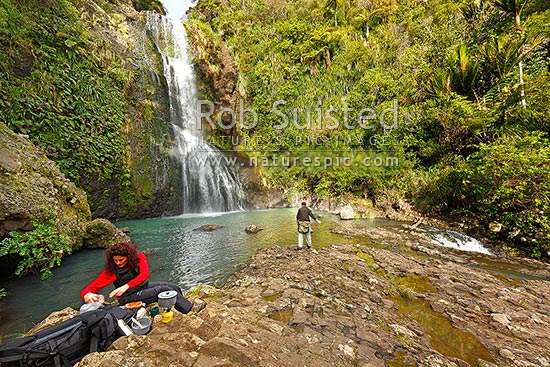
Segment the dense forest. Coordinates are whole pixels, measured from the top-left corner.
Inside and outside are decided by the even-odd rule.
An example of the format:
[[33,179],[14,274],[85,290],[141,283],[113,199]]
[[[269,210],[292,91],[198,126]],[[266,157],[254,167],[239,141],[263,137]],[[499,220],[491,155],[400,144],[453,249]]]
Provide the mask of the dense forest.
[[[313,195],[316,199],[343,197],[373,204],[406,198],[427,215],[453,215],[472,218],[496,238],[511,244],[525,255],[542,259],[550,249],[550,101],[550,11],[546,0],[305,0],[199,0],[187,15],[186,26],[195,49],[197,69],[219,70],[229,62],[235,70],[228,100],[216,95],[214,74],[200,73],[202,97],[221,107],[236,108],[241,121],[234,125],[221,118],[209,134],[219,147],[236,150],[260,165],[258,172],[266,188]],[[148,91],[136,92],[140,77],[129,56],[113,46],[117,43],[102,37],[101,27],[113,29],[130,38],[123,15],[117,15],[118,7],[130,4],[134,9],[164,12],[159,1],[0,0],[0,120],[16,133],[25,134],[54,160],[68,178],[89,192],[95,182],[109,182],[121,204],[123,217],[135,215],[142,202],[155,200],[148,183],[140,182],[129,168],[137,157],[130,152],[137,142],[127,139],[134,123],[159,119],[154,105],[146,100]],[[216,139],[229,134],[239,139]],[[105,202],[112,199],[106,191]]]
[[[198,63],[217,64],[216,52],[228,47],[233,57],[237,74],[233,103],[240,111],[232,132],[240,137],[237,148],[260,159],[264,180],[269,186],[313,194],[319,199],[352,194],[354,198],[376,201],[406,197],[425,213],[468,217],[487,229],[491,224],[493,237],[513,243],[527,255],[537,258],[546,257],[550,248],[550,103],[550,11],[545,0],[359,0],[355,1],[327,0],[294,1],[288,0],[203,0],[191,10],[187,25],[194,42],[210,52],[197,53]],[[222,117],[215,128],[227,127]]]

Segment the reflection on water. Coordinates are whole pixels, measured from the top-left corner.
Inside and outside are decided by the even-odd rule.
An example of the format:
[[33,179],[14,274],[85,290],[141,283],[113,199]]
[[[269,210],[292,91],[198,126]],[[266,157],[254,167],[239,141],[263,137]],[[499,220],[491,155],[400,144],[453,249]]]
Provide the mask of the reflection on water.
[[396,297],[392,298],[398,307],[398,312],[405,318],[411,317],[425,328],[430,338],[430,344],[443,355],[459,358],[467,362],[472,366],[477,365],[477,360],[480,359],[494,363],[494,360],[491,354],[475,335],[453,326],[450,321],[441,314],[433,310],[427,302],[420,299],[412,299],[405,297]]

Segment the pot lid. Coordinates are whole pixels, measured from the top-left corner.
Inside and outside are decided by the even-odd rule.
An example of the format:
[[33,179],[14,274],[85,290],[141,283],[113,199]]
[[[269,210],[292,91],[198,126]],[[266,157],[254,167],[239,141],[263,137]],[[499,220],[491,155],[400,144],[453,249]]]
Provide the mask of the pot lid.
[[158,294],[158,296],[159,299],[169,299],[173,298],[177,296],[177,292],[175,291],[165,291]]

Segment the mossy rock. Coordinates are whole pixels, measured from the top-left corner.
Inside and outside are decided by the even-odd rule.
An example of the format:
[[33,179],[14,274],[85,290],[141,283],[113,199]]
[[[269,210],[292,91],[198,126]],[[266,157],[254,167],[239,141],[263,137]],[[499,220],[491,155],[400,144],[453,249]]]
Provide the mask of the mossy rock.
[[131,239],[125,234],[117,228],[107,219],[99,218],[101,219],[96,219],[88,223],[86,227],[86,232],[84,240],[84,246],[88,248],[107,248],[114,244],[122,242],[131,242]]
[[73,249],[77,249],[82,246],[82,241],[85,223],[91,220],[91,214],[87,199],[86,193],[66,178],[55,163],[47,158],[43,151],[38,148],[24,135],[16,134],[0,121],[0,237],[7,237],[12,231],[28,231],[33,229],[31,223],[43,223],[54,218],[56,228],[60,236],[67,238],[69,246]]

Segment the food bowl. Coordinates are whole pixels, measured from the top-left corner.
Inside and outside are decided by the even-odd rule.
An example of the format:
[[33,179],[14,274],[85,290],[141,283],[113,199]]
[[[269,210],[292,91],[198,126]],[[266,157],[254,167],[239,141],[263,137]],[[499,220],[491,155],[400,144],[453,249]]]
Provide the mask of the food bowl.
[[140,318],[136,320],[141,324],[141,328],[134,322],[131,323],[131,327],[134,334],[137,335],[144,335],[148,333],[150,331],[152,322],[150,318],[144,317],[145,318]]

